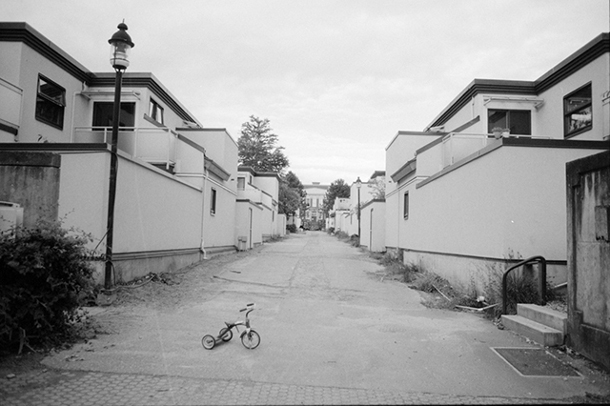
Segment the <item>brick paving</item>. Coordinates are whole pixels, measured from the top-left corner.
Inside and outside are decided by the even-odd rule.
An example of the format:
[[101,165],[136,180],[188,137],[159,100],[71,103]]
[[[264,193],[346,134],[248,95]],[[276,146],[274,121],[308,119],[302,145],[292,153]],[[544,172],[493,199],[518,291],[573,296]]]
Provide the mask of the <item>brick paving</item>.
[[[362,405],[437,404],[551,404],[562,403],[562,400],[545,399],[490,397],[479,397],[411,392],[397,393],[363,389],[294,385],[245,381],[187,378],[170,376],[72,371],[49,371],[39,372],[34,376],[0,380],[0,403],[4,406],[16,406],[129,405]],[[564,399],[563,403],[572,403]]]

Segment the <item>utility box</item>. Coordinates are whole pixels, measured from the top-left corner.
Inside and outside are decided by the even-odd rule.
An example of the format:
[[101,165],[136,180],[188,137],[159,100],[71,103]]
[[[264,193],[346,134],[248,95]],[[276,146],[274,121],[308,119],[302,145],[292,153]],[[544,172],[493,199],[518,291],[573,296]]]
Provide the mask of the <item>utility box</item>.
[[23,225],[23,207],[16,203],[6,202],[0,201],[0,234],[11,233],[15,228]]
[[238,251],[246,251],[247,247],[247,237],[245,236],[239,236],[238,239]]

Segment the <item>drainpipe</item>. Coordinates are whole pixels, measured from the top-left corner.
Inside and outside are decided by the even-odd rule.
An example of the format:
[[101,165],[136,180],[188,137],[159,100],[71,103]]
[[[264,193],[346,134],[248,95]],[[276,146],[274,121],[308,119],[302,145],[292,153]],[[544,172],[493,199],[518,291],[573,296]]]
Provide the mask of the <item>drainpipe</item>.
[[207,170],[205,167],[205,161],[206,157],[204,152],[203,157],[203,176],[202,199],[202,208],[201,231],[201,242],[200,249],[203,254],[203,261],[208,259],[206,251],[204,245],[204,234],[205,230],[204,226],[205,210],[205,204],[207,184],[207,179],[208,177]]

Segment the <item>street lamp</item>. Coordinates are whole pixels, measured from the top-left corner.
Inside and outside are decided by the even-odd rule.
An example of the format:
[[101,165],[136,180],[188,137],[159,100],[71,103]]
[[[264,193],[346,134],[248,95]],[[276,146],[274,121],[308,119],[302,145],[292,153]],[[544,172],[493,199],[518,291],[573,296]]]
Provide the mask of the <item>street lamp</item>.
[[113,109],[112,134],[111,146],[109,190],[106,245],[105,280],[105,290],[111,289],[112,266],[114,210],[116,193],[117,169],[117,165],[118,161],[117,154],[118,132],[120,119],[120,108],[122,76],[123,72],[129,65],[129,51],[135,46],[127,32],[128,26],[123,22],[116,27],[119,29],[108,41],[111,47],[111,51],[110,62],[116,73],[115,84],[115,95]]
[[360,199],[360,188],[361,190],[362,183],[359,177],[358,177],[356,182],[356,186],[358,191],[358,210],[357,214],[358,224],[358,236],[360,242],[361,226],[361,218]]

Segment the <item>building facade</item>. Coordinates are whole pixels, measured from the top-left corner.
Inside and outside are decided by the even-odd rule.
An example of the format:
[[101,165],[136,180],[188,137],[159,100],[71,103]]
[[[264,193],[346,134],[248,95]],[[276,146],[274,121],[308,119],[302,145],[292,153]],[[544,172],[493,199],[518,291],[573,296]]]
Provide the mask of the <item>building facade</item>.
[[[113,276],[116,281],[133,279],[149,272],[165,272],[196,262],[212,252],[234,250],[236,246],[237,144],[225,129],[205,129],[189,111],[150,73],[125,72],[121,94],[121,119],[119,124],[117,189],[114,213]],[[66,227],[74,227],[91,234],[94,240],[90,247],[105,253],[109,197],[110,145],[115,73],[92,73],[26,23],[0,23],[0,151],[6,154],[30,154],[49,153],[59,156],[58,217]],[[18,197],[26,218],[34,218],[39,209],[10,188],[0,190],[0,200],[12,202]]]
[[306,184],[302,186],[306,194],[306,208],[304,216],[304,226],[308,229],[320,229],[319,224],[325,223],[326,218],[326,214],[324,210],[324,200],[326,196],[326,193],[330,185],[321,184],[320,182],[314,182],[311,184]]
[[509,263],[540,254],[548,260],[550,281],[556,284],[566,281],[566,222],[565,163],[608,149],[610,130],[610,50],[608,34],[601,34],[535,81],[485,80],[475,79],[422,131],[399,131],[386,148],[386,247],[402,251],[404,261],[439,274],[454,284],[481,290]]

